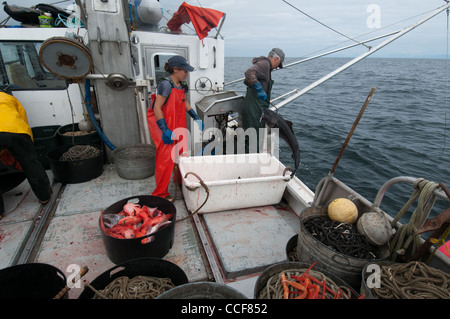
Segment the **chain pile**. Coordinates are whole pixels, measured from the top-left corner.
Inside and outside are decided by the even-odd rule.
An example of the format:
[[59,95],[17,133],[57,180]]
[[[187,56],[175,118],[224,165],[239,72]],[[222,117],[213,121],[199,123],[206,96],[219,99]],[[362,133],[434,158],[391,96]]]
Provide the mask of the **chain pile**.
[[380,249],[376,246],[369,243],[365,237],[365,236],[359,233],[354,225],[333,221],[324,216],[310,218],[304,221],[304,225],[308,232],[319,241],[333,250],[348,256],[363,259],[381,259],[381,254]]
[[93,299],[153,299],[175,286],[169,278],[161,278],[146,276],[137,276],[131,279],[126,276],[121,276],[112,281],[105,289],[99,291],[89,284],[85,285],[95,292]]
[[450,275],[439,270],[428,266],[421,262],[413,261],[408,263],[400,263],[387,266],[381,266],[381,279],[380,288],[372,288],[371,292],[374,297],[378,299],[450,299]]

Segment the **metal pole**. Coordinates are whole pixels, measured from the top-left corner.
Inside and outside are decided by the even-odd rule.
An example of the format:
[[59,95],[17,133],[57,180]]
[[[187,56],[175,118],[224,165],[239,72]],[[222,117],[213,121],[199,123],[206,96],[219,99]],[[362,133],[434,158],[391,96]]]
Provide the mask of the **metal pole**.
[[282,99],[292,94],[296,93],[300,91],[300,89],[296,88],[298,89],[295,89],[282,95],[277,97],[277,98],[272,99],[270,102],[272,103],[280,99]]
[[343,154],[362,116],[376,89],[377,88],[373,87],[370,92],[353,125],[341,149],[331,170],[326,178],[322,181],[320,181],[318,187],[317,185],[316,195],[313,206],[317,206],[316,203],[320,203],[329,183],[332,179],[332,177]]
[[[404,29],[392,37],[388,39],[376,46],[372,48],[367,52],[359,56],[345,64],[339,68],[306,87],[296,94],[275,105],[275,108],[278,109],[283,106],[294,100],[336,75],[345,70],[354,64],[369,56],[385,46],[390,43],[402,36],[411,31],[425,22],[429,20],[441,12],[449,8],[450,7],[450,3],[448,3],[441,7],[426,17],[419,21]],[[273,105],[271,108],[274,109]]]
[[[407,176],[400,176],[391,179],[384,183],[380,188],[374,200],[373,205],[376,207],[380,207],[383,198],[385,193],[389,188],[395,184],[402,183],[408,183],[414,185],[418,178]],[[450,202],[450,201],[449,197],[445,194],[445,192],[439,189],[435,189],[433,193],[433,194],[442,199]]]
[[376,89],[377,88],[373,87],[372,88],[366,100],[357,117],[347,137],[333,166],[330,172],[331,176],[334,173],[341,158],[359,122],[367,106],[371,100],[372,97]]

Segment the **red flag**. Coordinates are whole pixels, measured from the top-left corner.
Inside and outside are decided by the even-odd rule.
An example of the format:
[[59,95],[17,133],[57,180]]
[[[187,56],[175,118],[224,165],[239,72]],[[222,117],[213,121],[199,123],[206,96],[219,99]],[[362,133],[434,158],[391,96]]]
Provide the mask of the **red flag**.
[[202,39],[206,37],[211,29],[217,26],[224,13],[213,9],[206,8],[202,8],[195,6],[190,5],[183,1],[183,4],[179,7],[178,11],[174,13],[173,17],[168,21],[167,25],[171,31],[180,32],[181,30],[180,28],[182,24],[192,22],[193,25],[199,38]]

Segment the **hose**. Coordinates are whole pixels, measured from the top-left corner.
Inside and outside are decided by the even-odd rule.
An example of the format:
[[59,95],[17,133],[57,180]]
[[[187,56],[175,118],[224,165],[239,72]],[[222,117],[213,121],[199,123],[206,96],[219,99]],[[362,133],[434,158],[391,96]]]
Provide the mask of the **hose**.
[[103,133],[97,123],[91,103],[90,86],[90,80],[86,78],[85,83],[85,101],[86,105],[91,121],[100,137],[107,146],[112,150],[116,148]]

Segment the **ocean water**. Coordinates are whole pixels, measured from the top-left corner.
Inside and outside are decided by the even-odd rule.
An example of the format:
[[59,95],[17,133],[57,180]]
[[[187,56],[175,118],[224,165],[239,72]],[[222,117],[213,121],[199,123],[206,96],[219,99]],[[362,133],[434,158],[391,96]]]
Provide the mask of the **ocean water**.
[[[301,164],[295,175],[314,191],[318,182],[329,173],[372,87],[376,90],[361,119],[333,175],[370,201],[374,200],[379,188],[389,179],[400,176],[409,176],[443,183],[450,187],[450,88],[447,89],[447,61],[436,59],[399,59],[367,58],[278,110],[280,115],[291,121],[301,149]],[[302,89],[351,59],[341,58],[322,58],[273,72],[272,77],[275,82],[272,93],[272,99],[297,88]],[[392,186],[383,197],[381,208],[394,217],[413,193],[412,185],[403,183]],[[227,57],[225,61],[225,82],[241,78],[244,72],[251,64],[251,58]],[[290,150],[283,140],[280,144],[280,160],[287,165],[293,165]],[[430,216],[435,216],[450,206],[448,202],[438,199]],[[245,85],[241,82],[225,86],[226,90],[233,90],[245,95]],[[301,59],[286,59],[285,64]],[[413,205],[406,217],[415,209]]]

